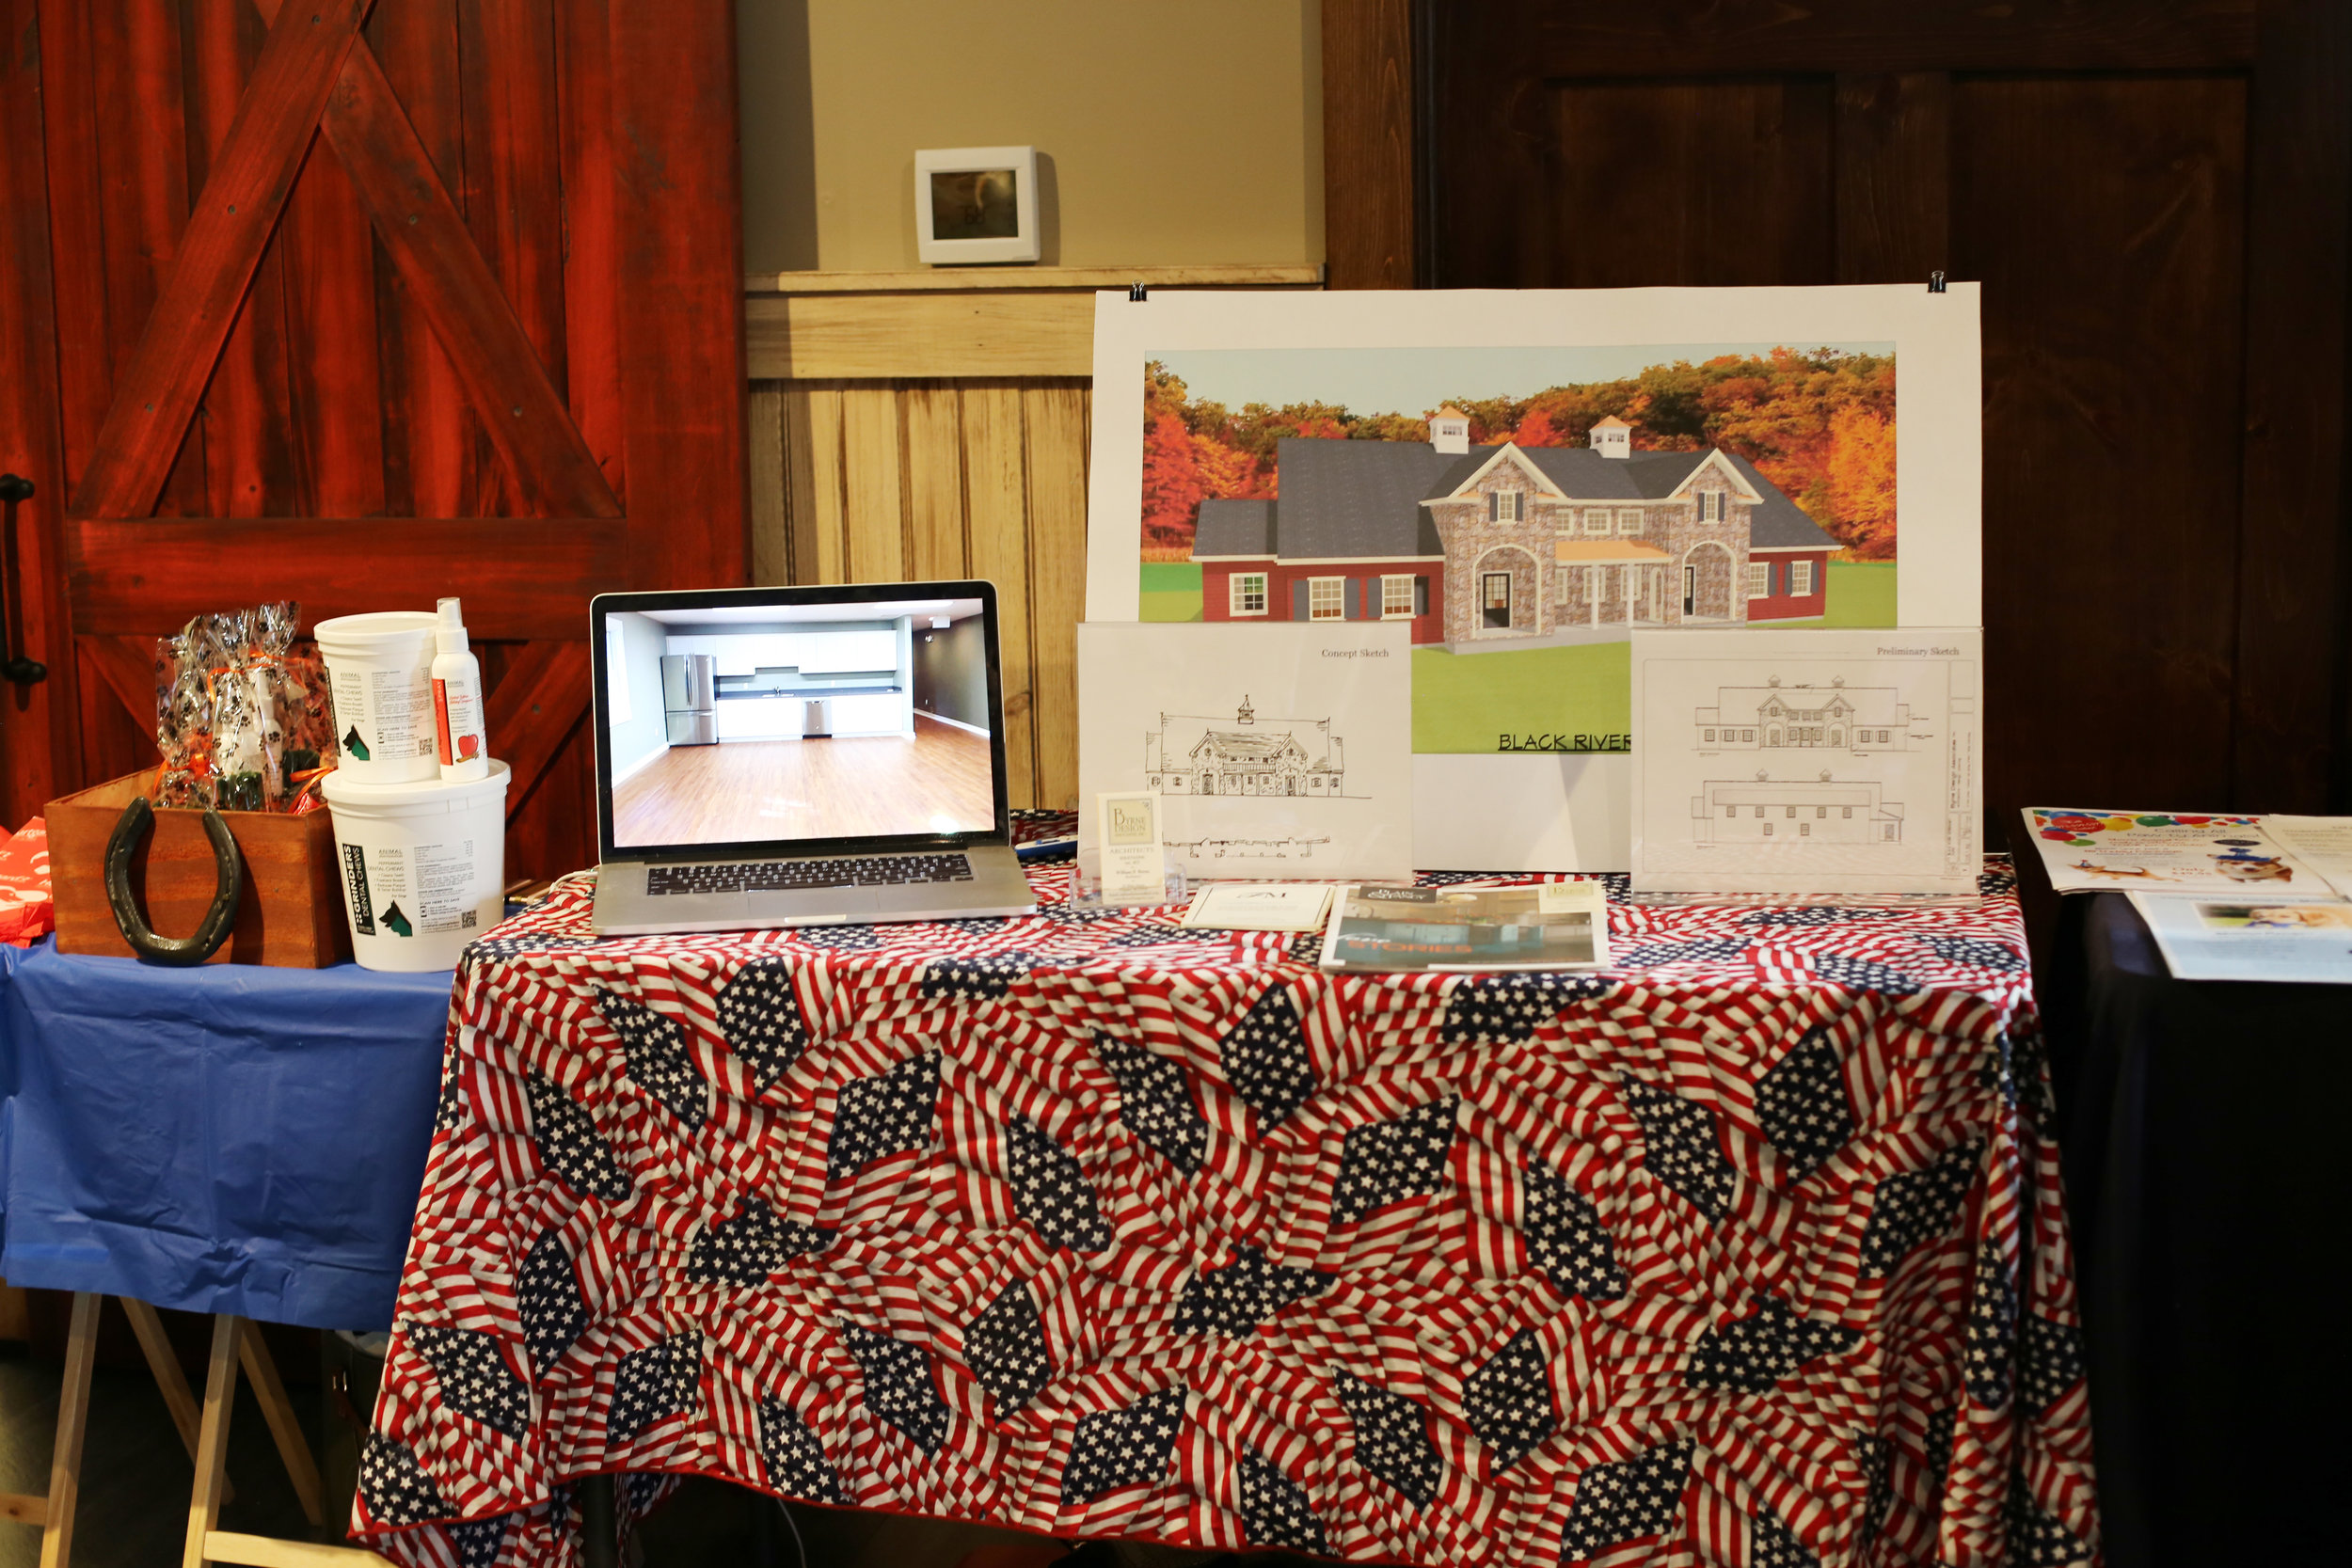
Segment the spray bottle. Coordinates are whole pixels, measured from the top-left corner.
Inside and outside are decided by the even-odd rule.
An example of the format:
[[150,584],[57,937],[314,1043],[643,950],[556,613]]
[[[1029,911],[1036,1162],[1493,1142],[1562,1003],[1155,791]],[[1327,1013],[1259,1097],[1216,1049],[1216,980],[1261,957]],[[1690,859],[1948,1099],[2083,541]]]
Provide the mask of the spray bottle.
[[470,654],[459,598],[447,597],[437,600],[437,655],[430,668],[440,778],[446,782],[480,780],[488,776],[488,764],[478,660]]

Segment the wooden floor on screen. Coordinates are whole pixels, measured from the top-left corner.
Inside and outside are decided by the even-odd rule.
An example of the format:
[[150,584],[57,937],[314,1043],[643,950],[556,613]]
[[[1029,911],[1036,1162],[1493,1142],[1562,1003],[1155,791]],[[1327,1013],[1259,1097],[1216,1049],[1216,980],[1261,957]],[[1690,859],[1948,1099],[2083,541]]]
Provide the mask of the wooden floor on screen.
[[614,842],[623,847],[983,831],[993,824],[989,738],[917,713],[914,736],[847,736],[675,747],[618,784],[614,801]]

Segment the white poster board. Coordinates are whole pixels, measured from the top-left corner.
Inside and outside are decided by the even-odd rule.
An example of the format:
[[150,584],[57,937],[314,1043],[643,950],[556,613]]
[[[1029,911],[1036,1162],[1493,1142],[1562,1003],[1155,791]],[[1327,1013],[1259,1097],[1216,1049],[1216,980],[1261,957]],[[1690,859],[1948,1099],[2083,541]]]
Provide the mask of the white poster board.
[[[1221,616],[1396,615],[1415,625],[1415,839],[1423,866],[1506,870],[1620,870],[1629,864],[1626,640],[1642,624],[1750,625],[1750,605],[1804,625],[1926,627],[1980,624],[1979,295],[1970,283],[1933,295],[1920,285],[1783,289],[1271,293],[1100,293],[1097,304],[1087,613],[1092,623],[1157,619],[1202,629]],[[1784,358],[1882,368],[1899,410],[1813,482],[1791,476],[1774,451],[1836,432],[1777,433],[1756,419],[1724,422],[1705,411],[1734,359],[1768,370]],[[1519,515],[1538,532],[1507,588],[1489,559],[1412,529],[1422,501],[1472,503],[1515,474],[1534,504]],[[1725,564],[1656,525],[1678,505],[1707,523],[1705,486],[1722,488],[1740,516],[1775,515],[1801,535],[1808,506],[1843,532],[1810,556],[1763,532]],[[1474,419],[1490,404],[1549,409],[1613,396],[1638,417],[1613,451],[1584,423],[1480,432]],[[1360,479],[1337,461],[1288,462],[1311,438],[1361,469],[1395,456],[1377,503],[1398,513],[1396,544],[1345,535],[1378,508],[1354,501]],[[1861,547],[1894,559],[1848,560],[1857,527],[1835,517],[1840,487],[1871,464],[1883,489],[1891,447],[1892,494]],[[1147,410],[1159,425],[1186,375],[1197,457],[1176,494],[1192,519],[1158,532],[1171,504],[1164,452],[1184,464],[1184,431],[1162,428],[1147,463]],[[1507,443],[1519,453],[1483,473],[1439,464],[1440,414],[1458,400],[1472,403],[1469,458]],[[1628,493],[1589,506],[1569,468],[1597,456],[1636,459],[1602,471]],[[1692,435],[1674,435],[1653,383],[1692,384]],[[1672,451],[1687,457],[1672,486],[1629,483],[1633,470]],[[1509,626],[1483,625],[1473,602],[1480,592],[1499,593]],[[1202,500],[1219,500],[1218,539],[1200,549]],[[1425,447],[1433,481],[1422,492],[1402,449]],[[1246,580],[1235,549],[1267,556],[1263,582]],[[1216,440],[1218,419],[1236,423],[1235,444]],[[1771,594],[1747,596],[1758,564]],[[1584,448],[1570,464],[1560,429]],[[1829,578],[1870,579],[1855,594]]]
[[1080,755],[1079,859],[1088,864],[1099,851],[1092,802],[1100,793],[1151,790],[1161,800],[1161,841],[1189,879],[1380,879],[1409,878],[1414,867],[1406,628],[1397,623],[1311,623],[1194,627],[1144,624],[1082,624],[1077,629]]
[[1644,739],[1633,755],[1631,878],[1635,891],[1765,894],[1975,894],[1981,866],[1981,633],[1974,629],[1926,629],[1914,632],[1754,631],[1728,633],[1636,631],[1631,643],[1636,721]]

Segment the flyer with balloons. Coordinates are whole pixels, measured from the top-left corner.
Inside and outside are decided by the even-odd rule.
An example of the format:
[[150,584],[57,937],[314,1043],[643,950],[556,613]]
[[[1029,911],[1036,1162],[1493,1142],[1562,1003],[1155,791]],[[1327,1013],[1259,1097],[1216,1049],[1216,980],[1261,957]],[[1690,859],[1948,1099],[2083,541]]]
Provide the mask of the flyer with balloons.
[[2026,822],[2057,892],[2138,888],[2171,893],[2244,893],[2257,888],[2265,898],[2332,897],[2328,883],[2270,837],[2255,816],[2064,808],[2026,808]]

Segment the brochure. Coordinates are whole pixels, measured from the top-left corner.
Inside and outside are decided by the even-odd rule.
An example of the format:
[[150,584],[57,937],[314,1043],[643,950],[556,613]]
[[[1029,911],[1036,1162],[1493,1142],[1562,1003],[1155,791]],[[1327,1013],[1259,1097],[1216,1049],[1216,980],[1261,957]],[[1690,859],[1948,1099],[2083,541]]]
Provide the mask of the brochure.
[[1333,888],[1327,884],[1269,883],[1217,883],[1204,887],[1185,912],[1181,925],[1189,928],[1307,932],[1322,928]]
[[1588,880],[1494,887],[1413,887],[1353,885],[1340,889],[1320,960],[1324,970],[1360,972],[1487,972],[1592,969],[1608,963],[1606,895],[1602,882]]
[[2352,901],[2263,901],[2260,895],[2233,898],[2131,892],[2130,900],[2147,924],[2175,979],[2352,984]]
[[2340,895],[2352,900],[2352,817],[2273,815],[2261,818],[2265,835],[2325,880]]
[[2028,807],[2023,815],[2058,893],[2143,888],[2165,892],[2298,899],[2333,895],[2326,880],[2270,838],[2258,816]]

